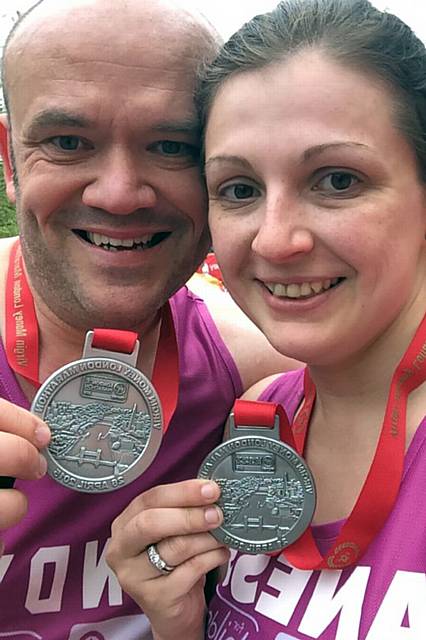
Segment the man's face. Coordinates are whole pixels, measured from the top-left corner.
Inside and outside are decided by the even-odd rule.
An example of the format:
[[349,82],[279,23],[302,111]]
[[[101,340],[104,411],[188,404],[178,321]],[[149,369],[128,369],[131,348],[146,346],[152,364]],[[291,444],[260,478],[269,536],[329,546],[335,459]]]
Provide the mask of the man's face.
[[190,36],[167,25],[167,19],[155,24],[147,18],[141,22],[118,11],[102,15],[88,11],[75,15],[64,24],[30,30],[19,38],[23,41],[10,74],[11,140],[16,166],[16,204],[27,270],[36,293],[62,320],[83,328],[94,326],[134,327],[150,319],[169,296],[186,281],[206,252],[208,245],[205,194],[198,163],[198,132],[192,97],[194,74],[199,48],[192,45]]

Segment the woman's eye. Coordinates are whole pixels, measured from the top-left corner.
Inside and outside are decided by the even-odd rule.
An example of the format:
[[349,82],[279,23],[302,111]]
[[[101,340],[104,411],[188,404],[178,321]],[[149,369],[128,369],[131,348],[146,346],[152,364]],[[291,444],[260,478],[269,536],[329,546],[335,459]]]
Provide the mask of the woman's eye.
[[352,173],[345,171],[335,171],[329,173],[316,183],[314,190],[319,192],[319,190],[334,193],[344,193],[361,182],[359,178]]
[[50,139],[49,142],[53,144],[57,148],[63,151],[75,151],[80,150],[84,147],[83,142],[80,137],[76,136],[68,135],[60,135],[62,136],[57,136]]
[[252,185],[241,183],[225,186],[221,189],[219,195],[223,198],[234,201],[238,201],[250,199],[260,196],[260,191]]

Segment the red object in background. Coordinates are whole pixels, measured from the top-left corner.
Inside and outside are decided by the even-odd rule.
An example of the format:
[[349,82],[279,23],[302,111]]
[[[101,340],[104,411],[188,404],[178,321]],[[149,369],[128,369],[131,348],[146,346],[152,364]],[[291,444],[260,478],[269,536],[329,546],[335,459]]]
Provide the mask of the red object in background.
[[197,274],[198,273],[209,275],[218,280],[222,283],[223,282],[223,278],[214,253],[212,252],[207,254],[206,258],[197,270]]

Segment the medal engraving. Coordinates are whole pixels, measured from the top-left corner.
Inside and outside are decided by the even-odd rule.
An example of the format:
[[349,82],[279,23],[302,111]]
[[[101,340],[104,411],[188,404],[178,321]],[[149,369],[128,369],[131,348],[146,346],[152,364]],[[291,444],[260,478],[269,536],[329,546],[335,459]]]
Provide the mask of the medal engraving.
[[222,443],[206,457],[199,471],[199,477],[213,480],[221,487],[221,495],[218,504],[224,513],[224,523],[210,533],[229,547],[248,553],[263,553],[283,549],[297,539],[309,525],[315,509],[316,497],[315,486],[311,473],[302,458],[289,446],[275,439],[257,435],[237,437]]
[[48,463],[48,473],[61,484],[76,490],[91,493],[111,491],[132,482],[146,469],[153,460],[161,443],[163,422],[160,401],[150,381],[132,365],[112,358],[98,357],[78,360],[63,367],[50,376],[40,388],[32,404],[32,411],[46,421],[52,432],[51,443],[44,453]]

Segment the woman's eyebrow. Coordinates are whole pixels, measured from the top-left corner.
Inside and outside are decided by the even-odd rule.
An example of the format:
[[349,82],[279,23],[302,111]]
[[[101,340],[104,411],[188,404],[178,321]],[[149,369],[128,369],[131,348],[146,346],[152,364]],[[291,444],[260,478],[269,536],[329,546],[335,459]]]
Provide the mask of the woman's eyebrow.
[[360,150],[365,150],[370,151],[370,147],[364,144],[356,142],[350,141],[336,141],[333,142],[316,145],[305,150],[302,154],[300,162],[306,162],[312,158],[326,152],[330,150],[336,150],[342,148],[346,148]]
[[216,155],[218,156],[213,156],[207,160],[205,164],[205,168],[212,166],[216,164],[235,164],[239,165],[243,168],[250,170],[253,169],[251,164],[244,158],[240,156],[236,155]]

